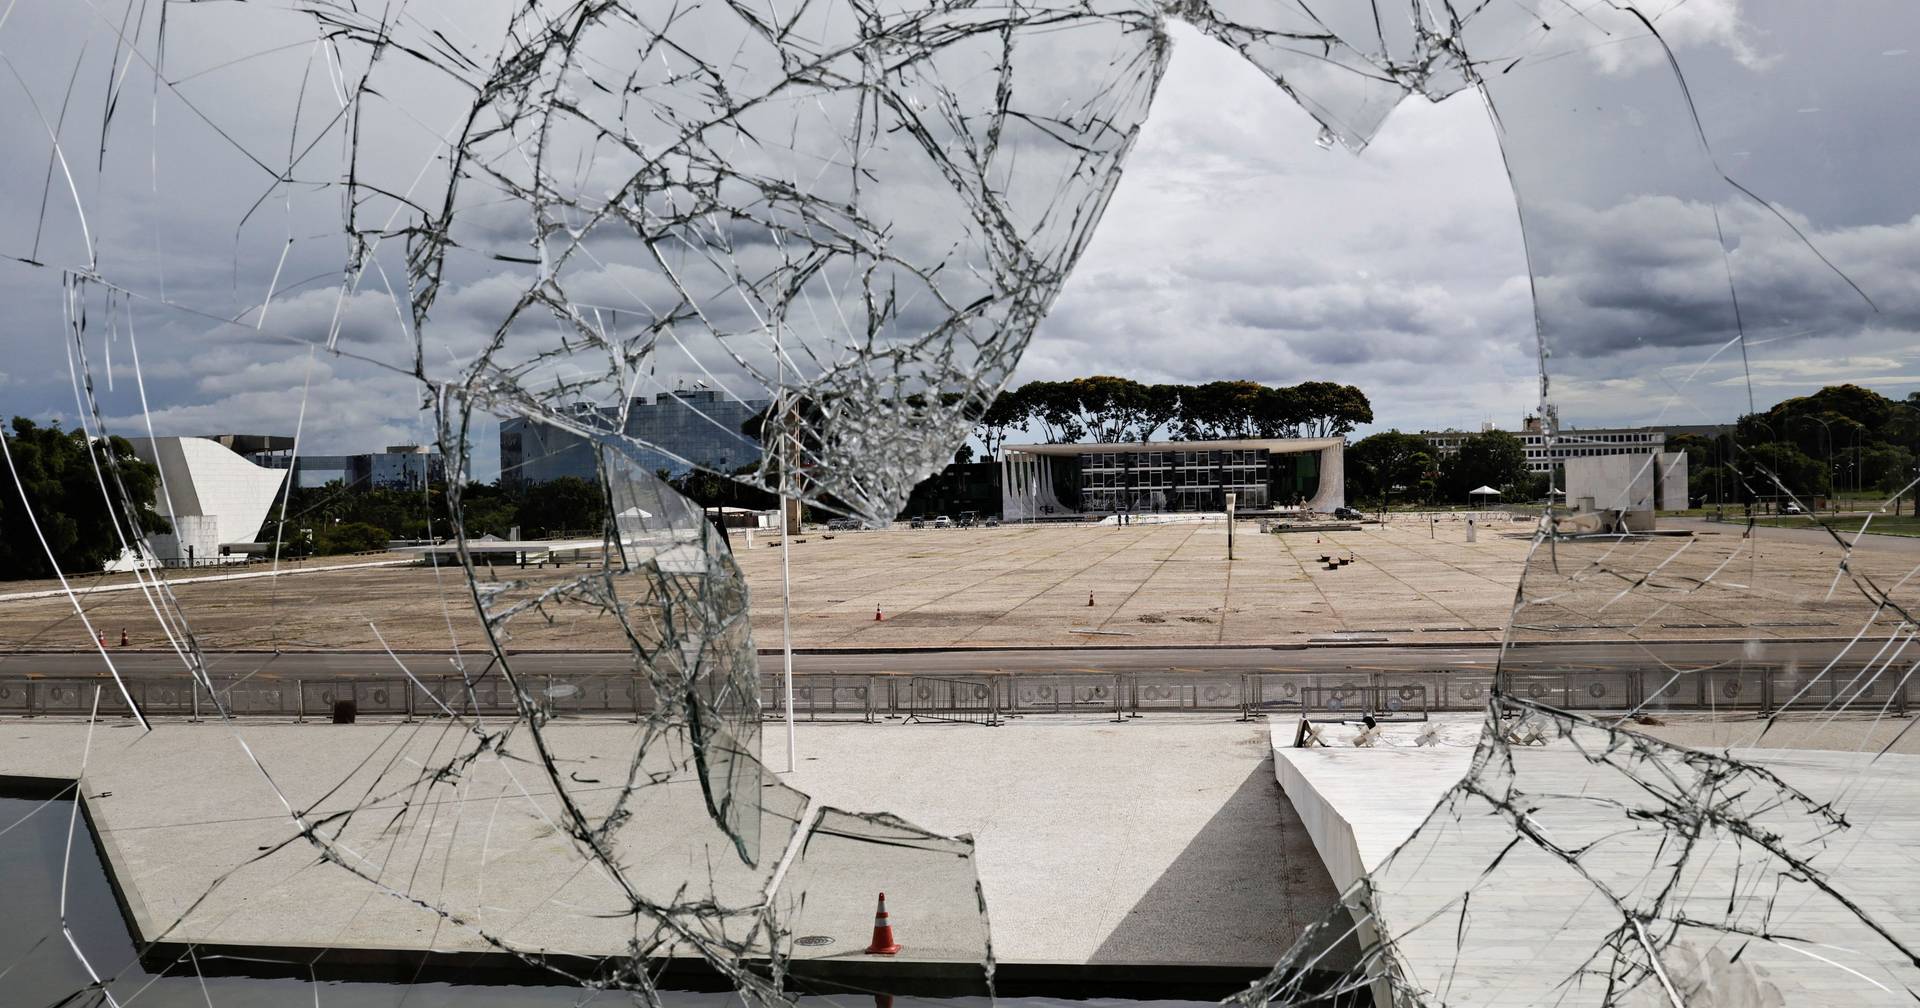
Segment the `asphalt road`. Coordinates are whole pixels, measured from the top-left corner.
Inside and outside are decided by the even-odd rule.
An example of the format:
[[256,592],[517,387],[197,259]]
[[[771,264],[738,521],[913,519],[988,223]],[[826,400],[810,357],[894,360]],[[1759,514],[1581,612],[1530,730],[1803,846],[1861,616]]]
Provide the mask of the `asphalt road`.
[[[1189,674],[1267,671],[1376,671],[1492,669],[1500,650],[1490,646],[1328,646],[1307,647],[1050,649],[999,651],[933,650],[896,653],[815,653],[794,655],[795,673],[922,675],[1047,672]],[[1547,670],[1606,670],[1701,667],[1734,662],[1826,663],[1845,645],[1830,641],[1768,641],[1751,651],[1745,642],[1593,642],[1520,645],[1511,650],[1508,667]],[[215,678],[262,677],[290,679],[373,678],[400,674],[394,655],[362,652],[218,652],[207,655]],[[98,653],[20,653],[0,655],[0,677],[64,678],[106,674],[107,664]],[[629,654],[610,652],[539,652],[511,656],[517,671],[529,674],[626,674],[632,668]],[[115,669],[132,677],[181,675],[184,666],[174,654],[158,652],[115,652],[111,656]],[[453,654],[404,653],[397,657],[413,675],[435,675],[452,671]],[[1852,645],[1847,665],[1871,661],[1882,642],[1870,639]],[[778,653],[759,655],[763,673],[778,673],[783,661]],[[489,655],[468,653],[469,668],[484,667]]]

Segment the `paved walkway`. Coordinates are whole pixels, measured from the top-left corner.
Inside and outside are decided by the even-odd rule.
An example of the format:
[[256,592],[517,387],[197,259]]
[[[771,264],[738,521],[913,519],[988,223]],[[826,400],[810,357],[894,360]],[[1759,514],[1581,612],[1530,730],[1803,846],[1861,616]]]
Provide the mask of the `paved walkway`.
[[[1479,528],[1470,543],[1464,521],[1365,524],[1358,530],[1261,535],[1252,521],[1239,523],[1231,562],[1224,522],[1118,526],[1086,525],[811,533],[793,543],[792,625],[794,645],[804,648],[888,648],[1119,645],[1291,645],[1357,637],[1409,643],[1494,644],[1501,640],[1519,601],[1523,640],[1748,640],[1849,636],[1871,621],[1899,619],[1852,584],[1831,592],[1843,550],[1820,534],[1766,529],[1750,540],[1740,525],[1691,522],[1695,536],[1562,541],[1535,550],[1530,522]],[[202,646],[210,650],[369,650],[385,642],[400,651],[484,648],[465,575],[446,568],[386,567],[224,583],[183,583],[174,590]],[[615,650],[625,645],[613,621],[588,604],[556,602],[511,624],[509,646],[517,650]],[[65,597],[0,600],[0,649],[84,647],[92,640]],[[781,552],[765,537],[739,535],[735,554],[748,579],[756,644],[776,648],[781,641]],[[1849,569],[1916,604],[1920,540],[1869,536],[1849,559]],[[89,619],[114,641],[125,627],[135,648],[164,640],[144,597],[124,591],[85,598]],[[482,577],[548,586],[586,574],[587,567],[536,567],[483,570]],[[1323,557],[1352,558],[1329,571]]]

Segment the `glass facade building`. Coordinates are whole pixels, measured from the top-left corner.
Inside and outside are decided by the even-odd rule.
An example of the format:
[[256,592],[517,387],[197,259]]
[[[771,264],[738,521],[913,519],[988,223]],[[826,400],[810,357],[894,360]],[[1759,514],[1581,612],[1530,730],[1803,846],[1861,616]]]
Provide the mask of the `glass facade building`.
[[[663,471],[678,477],[698,467],[724,472],[759,463],[762,453],[758,440],[742,432],[748,421],[771,405],[767,400],[734,400],[715,390],[699,389],[665,393],[653,398],[637,397],[630,402],[622,431],[628,436],[661,449],[636,451],[638,462],[649,471]],[[501,477],[504,482],[540,483],[567,476],[595,479],[594,455],[586,439],[558,427],[525,418],[503,419],[500,430]],[[579,403],[575,408],[583,426],[610,430],[620,423],[619,410]]]
[[1329,511],[1344,505],[1344,438],[1258,439],[1142,443],[1005,445],[1002,451],[1002,508],[1007,520],[1049,520],[1075,515],[1223,512],[1228,494],[1235,495],[1237,508],[1246,511]]
[[1077,510],[1084,512],[1218,511],[1224,509],[1226,493],[1235,493],[1239,508],[1293,507],[1314,494],[1319,480],[1318,457],[1313,454],[1275,454],[1264,448],[1083,452],[1078,457],[1080,491]]

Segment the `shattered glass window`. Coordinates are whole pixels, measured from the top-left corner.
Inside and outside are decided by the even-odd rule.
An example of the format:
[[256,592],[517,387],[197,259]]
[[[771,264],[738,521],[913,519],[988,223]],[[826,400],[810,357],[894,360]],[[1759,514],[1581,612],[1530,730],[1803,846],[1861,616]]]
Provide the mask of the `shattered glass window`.
[[[448,975],[466,954],[503,953],[549,984],[657,1001],[689,962],[755,1003],[775,1003],[847,950],[802,943],[813,920],[861,915],[881,888],[910,898],[953,944],[928,953],[989,992],[995,963],[970,840],[822,805],[781,782],[761,762],[763,698],[744,581],[725,536],[651,464],[667,460],[871,522],[893,519],[913,485],[942,466],[1005,383],[1096,229],[1168,61],[1168,21],[1187,22],[1246,57],[1316,119],[1323,144],[1360,156],[1403,101],[1484,101],[1511,180],[1531,274],[1541,415],[1552,443],[1561,417],[1605,413],[1625,424],[1727,424],[1712,458],[1719,527],[1680,537],[1634,525],[1638,504],[1601,494],[1574,516],[1542,512],[1470,765],[1402,845],[1347,883],[1340,902],[1240,1003],[1715,1005],[1906,1002],[1920,985],[1912,902],[1887,881],[1908,874],[1912,556],[1857,551],[1856,536],[1910,495],[1912,459],[1866,487],[1855,421],[1814,414],[1774,431],[1763,408],[1783,386],[1901,373],[1920,309],[1920,196],[1906,134],[1920,91],[1909,46],[1920,14],[1893,0],[1828,7],[1756,0],[1032,0],[584,0],[230,3],[17,0],[0,8],[0,150],[7,282],[58,308],[59,325],[7,337],[57,364],[87,434],[156,440],[141,357],[235,357],[322,384],[346,361],[390,379],[371,393],[419,402],[452,475],[443,594],[416,615],[445,621],[454,659],[436,667],[388,649],[375,620],[355,646],[392,655],[392,675],[339,696],[326,683],[255,680],[212,665],[161,569],[140,570],[140,597],[196,690],[161,698],[127,675],[62,699],[71,712],[128,718],[17,758],[47,795],[0,805],[0,836],[43,837],[70,864],[85,849],[87,801],[136,788],[207,852],[124,906],[139,947],[69,923],[63,901],[84,873],[61,873],[59,919],[32,922],[16,980],[65,948],[64,972],[34,980],[50,1004],[130,1004],[185,979],[209,1006],[250,998],[226,974],[265,969],[325,1004],[325,974],[368,950],[433,948],[413,979]],[[587,559],[530,573],[471,532],[458,488],[475,446],[504,420],[585,461],[609,517]],[[530,671],[517,640],[579,620],[617,626],[631,674],[593,677]],[[1842,481],[1886,504],[1818,527],[1816,562],[1781,562],[1766,513],[1814,511]],[[687,459],[647,440],[632,411],[661,397],[684,403],[739,453]],[[297,726],[243,717],[282,706],[284,692],[406,717],[315,742]],[[1574,644],[1644,630],[1636,667],[1574,682]],[[1693,649],[1689,632],[1745,609],[1793,612],[1749,633],[1735,655]],[[129,554],[143,549],[119,456],[103,452],[96,482]],[[1662,720],[1675,709],[1752,711],[1734,730],[1697,738]],[[1627,454],[1646,481],[1688,495],[1686,467]],[[277,403],[297,442],[329,406]],[[29,531],[52,557],[61,516],[40,514]],[[203,776],[159,771],[217,743]],[[188,702],[199,726],[147,714]]]

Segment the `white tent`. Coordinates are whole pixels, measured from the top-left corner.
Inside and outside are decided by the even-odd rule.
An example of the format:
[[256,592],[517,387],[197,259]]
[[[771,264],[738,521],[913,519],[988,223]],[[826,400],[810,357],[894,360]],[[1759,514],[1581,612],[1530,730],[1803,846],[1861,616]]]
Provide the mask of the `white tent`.
[[1500,492],[1489,486],[1484,485],[1468,492],[1471,499],[1488,495],[1495,496],[1500,496]]

